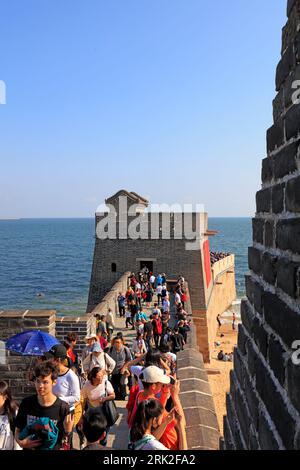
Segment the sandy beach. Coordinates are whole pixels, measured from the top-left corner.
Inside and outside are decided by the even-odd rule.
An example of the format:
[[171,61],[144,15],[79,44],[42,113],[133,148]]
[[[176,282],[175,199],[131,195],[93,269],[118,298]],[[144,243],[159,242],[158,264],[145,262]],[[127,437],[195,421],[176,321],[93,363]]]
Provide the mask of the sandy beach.
[[[228,392],[230,387],[230,379],[229,375],[230,371],[233,367],[233,362],[218,361],[217,356],[218,352],[222,350],[227,353],[232,352],[237,343],[237,324],[236,326],[236,330],[232,330],[231,323],[224,323],[220,328],[217,334],[216,341],[220,341],[221,345],[213,349],[211,364],[206,364],[205,367],[208,373],[208,377],[214,400],[218,422],[220,429],[220,433],[223,437],[223,417],[226,413],[226,392]],[[222,333],[224,336],[220,337]]]

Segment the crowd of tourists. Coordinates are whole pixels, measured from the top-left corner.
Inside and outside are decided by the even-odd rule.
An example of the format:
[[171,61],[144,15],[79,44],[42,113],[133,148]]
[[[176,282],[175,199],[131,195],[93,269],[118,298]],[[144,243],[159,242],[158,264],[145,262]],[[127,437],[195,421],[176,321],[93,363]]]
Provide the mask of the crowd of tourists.
[[[177,377],[177,353],[184,348],[190,328],[189,314],[184,310],[187,299],[184,277],[180,276],[171,299],[165,274],[155,275],[145,267],[138,275],[132,274],[129,279],[129,286],[126,292],[120,292],[117,299],[119,317],[124,319],[124,328],[135,330],[134,339],[130,346],[121,332],[115,332],[116,326],[115,314],[110,308],[105,315],[96,315],[96,331],[85,338],[86,346],[80,354],[76,352],[77,334],[71,331],[62,343],[57,344],[42,356],[35,358],[28,372],[28,379],[34,384],[36,393],[23,399],[19,406],[13,399],[7,382],[0,380],[0,449],[29,450],[74,449],[75,436],[82,450],[98,450],[105,449],[111,428],[116,423],[118,416],[115,400],[127,400],[128,449],[139,450],[186,450],[187,446],[185,430],[186,424],[179,396],[180,383]],[[171,315],[171,300],[174,306],[174,315]]]
[[229,254],[231,253],[221,252],[212,252],[211,250],[210,255],[210,261],[211,265],[224,258],[231,255]]

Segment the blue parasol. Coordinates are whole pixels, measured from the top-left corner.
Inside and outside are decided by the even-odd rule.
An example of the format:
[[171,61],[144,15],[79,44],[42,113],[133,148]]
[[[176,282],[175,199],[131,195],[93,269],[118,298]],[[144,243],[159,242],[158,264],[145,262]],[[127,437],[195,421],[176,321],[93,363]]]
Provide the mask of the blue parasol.
[[50,350],[54,345],[59,344],[59,341],[54,337],[47,333],[37,330],[29,330],[17,334],[13,336],[6,341],[6,349],[18,353],[22,355],[35,356],[42,356],[46,352]]

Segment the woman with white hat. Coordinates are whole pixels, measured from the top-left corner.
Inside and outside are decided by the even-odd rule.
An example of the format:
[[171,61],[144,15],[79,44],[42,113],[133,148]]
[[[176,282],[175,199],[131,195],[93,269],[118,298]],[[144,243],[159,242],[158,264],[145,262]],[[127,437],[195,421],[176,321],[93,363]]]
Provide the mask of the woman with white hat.
[[82,364],[84,372],[87,373],[95,367],[101,367],[101,369],[105,369],[107,371],[107,375],[110,375],[114,369],[116,364],[115,360],[113,359],[107,354],[103,351],[98,341],[93,344],[92,349],[89,355],[85,359]]

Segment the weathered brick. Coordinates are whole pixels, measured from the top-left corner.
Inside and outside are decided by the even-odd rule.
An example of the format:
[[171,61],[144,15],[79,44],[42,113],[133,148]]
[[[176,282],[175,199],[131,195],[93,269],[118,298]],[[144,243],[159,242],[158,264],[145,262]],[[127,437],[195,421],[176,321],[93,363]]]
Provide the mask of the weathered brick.
[[259,243],[263,244],[264,224],[265,220],[264,219],[254,218],[253,217],[252,222],[253,236],[253,240]]
[[245,369],[244,377],[245,381],[245,394],[248,407],[252,417],[252,423],[254,427],[254,429],[257,429],[258,425],[258,420],[259,400],[256,391],[250,380],[250,377],[247,371],[247,369]]
[[251,332],[252,325],[254,317],[254,313],[252,311],[251,307],[247,301],[243,300],[242,299],[241,306],[241,318],[243,326],[249,331],[247,332]]
[[246,274],[245,278],[246,292],[247,296],[250,301],[254,306],[256,311],[260,314],[262,314],[263,302],[262,300],[263,296],[263,287],[250,276]]
[[255,342],[259,348],[261,352],[265,357],[267,356],[268,340],[268,335],[261,321],[258,317],[253,318],[252,330],[252,334]]
[[273,188],[268,188],[258,191],[256,194],[256,204],[257,212],[260,213],[269,212],[271,211],[272,189]]
[[298,104],[294,104],[287,112],[285,118],[286,139],[288,140],[298,135],[300,130],[300,105]]
[[298,295],[298,291],[297,286],[299,267],[300,269],[300,263],[293,262],[286,258],[281,258],[278,260],[277,273],[277,286],[292,297],[297,299]]
[[262,165],[261,178],[263,183],[270,182],[271,182],[274,173],[273,166],[274,165],[272,157],[267,157],[262,160]]
[[257,390],[265,405],[274,423],[283,442],[287,449],[293,449],[293,443],[296,426],[296,420],[290,413],[286,404],[283,398],[271,376],[270,372],[259,355],[256,356],[256,368],[255,373]]
[[280,118],[275,122],[273,126],[268,129],[267,134],[267,153],[271,152],[282,145],[284,141],[284,133],[283,120]]
[[260,446],[262,449],[271,450],[279,450],[279,445],[277,441],[271,428],[270,421],[270,417],[267,419],[264,412],[260,412],[259,416],[258,437]]
[[247,335],[246,337],[245,329],[243,325],[244,324],[239,324],[238,327],[238,349],[242,355],[245,355],[246,353],[245,345],[248,340]]
[[278,258],[277,257],[272,255],[268,252],[264,252],[262,259],[262,265],[263,279],[267,282],[275,286],[277,274],[277,262]]
[[284,103],[283,88],[281,88],[281,89],[277,94],[273,101],[273,121],[276,122],[282,115],[284,111]]
[[298,99],[299,97],[299,92],[298,94],[299,87],[297,83],[294,83],[299,80],[300,80],[300,66],[298,65],[289,76],[284,85],[284,103],[286,108],[290,107],[295,98]]
[[281,385],[284,386],[285,378],[285,372],[287,359],[286,357],[287,351],[283,348],[281,344],[275,336],[271,335],[269,339],[268,352],[268,361],[270,366]]
[[283,182],[282,184],[278,184],[274,186],[273,185],[271,198],[272,200],[272,212],[276,214],[283,212],[284,208],[284,191],[285,185]]
[[275,222],[272,220],[267,220],[265,224],[264,243],[266,247],[274,247],[275,239],[274,232]]
[[260,274],[262,266],[261,265],[261,257],[262,253],[261,250],[259,250],[253,247],[249,247],[248,250],[248,260],[249,268],[255,272],[255,273]]
[[300,338],[300,314],[293,310],[284,303],[279,297],[274,294],[270,292],[265,292],[264,297],[264,316],[266,321],[272,328],[276,332],[277,332],[287,346],[291,346],[294,340]]
[[289,180],[286,185],[286,210],[292,212],[300,212],[300,176],[299,176]]
[[283,83],[289,74],[294,64],[294,59],[293,48],[291,44],[284,53],[277,67],[276,74],[276,91],[279,91],[280,88]]
[[295,253],[300,254],[300,218],[296,218],[292,219],[278,220],[276,227],[276,246],[283,250],[289,250]]
[[274,176],[276,179],[284,177],[286,175],[293,173],[297,169],[296,160],[297,150],[300,142],[292,142],[291,144],[287,145],[276,154],[273,158],[273,166]]

